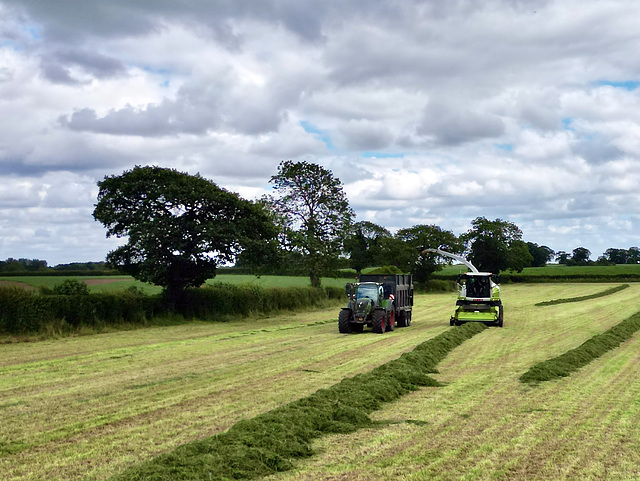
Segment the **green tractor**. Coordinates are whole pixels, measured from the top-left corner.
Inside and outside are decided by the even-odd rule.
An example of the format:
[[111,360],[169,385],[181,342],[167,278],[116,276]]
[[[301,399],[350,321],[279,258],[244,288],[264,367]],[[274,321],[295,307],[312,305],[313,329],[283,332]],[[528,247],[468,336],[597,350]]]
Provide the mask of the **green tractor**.
[[468,261],[464,258],[439,249],[425,249],[423,253],[431,252],[457,260],[470,268],[470,272],[458,275],[457,280],[458,297],[454,314],[450,319],[450,326],[459,325],[468,322],[478,322],[503,327],[503,307],[500,294],[499,276],[488,272],[480,272]]
[[365,325],[371,327],[373,332],[381,334],[387,331],[393,331],[395,326],[404,327],[410,326],[413,301],[413,287],[411,275],[360,275],[359,282],[346,284],[346,293],[349,299],[348,306],[342,309],[338,318],[339,333],[361,333]]

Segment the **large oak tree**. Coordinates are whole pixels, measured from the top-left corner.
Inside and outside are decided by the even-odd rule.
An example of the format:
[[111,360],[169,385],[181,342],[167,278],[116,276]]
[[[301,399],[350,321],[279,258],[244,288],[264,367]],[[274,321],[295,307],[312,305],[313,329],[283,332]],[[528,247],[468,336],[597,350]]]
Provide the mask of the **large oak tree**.
[[120,175],[108,176],[99,183],[98,201],[92,216],[107,227],[107,236],[126,237],[128,242],[107,255],[108,264],[139,280],[162,286],[172,301],[178,300],[185,288],[203,285],[205,280],[215,276],[217,266],[234,260],[237,254],[247,249],[257,255],[275,235],[275,229],[267,214],[260,205],[252,203],[200,176],[160,167],[136,167]]

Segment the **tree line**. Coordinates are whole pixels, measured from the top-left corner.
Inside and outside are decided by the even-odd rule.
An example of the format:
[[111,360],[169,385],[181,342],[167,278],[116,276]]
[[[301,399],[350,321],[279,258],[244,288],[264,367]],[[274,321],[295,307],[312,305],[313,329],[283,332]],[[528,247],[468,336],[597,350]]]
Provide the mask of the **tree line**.
[[[543,266],[555,257],[560,263],[579,265],[589,263],[590,252],[582,247],[575,249],[572,255],[522,240],[523,233],[517,225],[507,220],[478,217],[471,221],[471,228],[459,236],[436,225],[421,224],[399,230],[393,234],[384,227],[368,221],[356,221],[341,181],[328,169],[314,163],[282,161],[270,181],[274,192],[256,201],[249,201],[200,176],[155,166],[137,166],[119,175],[107,176],[98,183],[99,193],[93,216],[107,228],[107,237],[126,238],[128,242],[107,254],[106,263],[71,264],[77,269],[97,266],[114,268],[139,280],[162,286],[169,298],[177,301],[186,288],[201,286],[205,280],[215,276],[217,267],[234,263],[258,274],[293,272],[308,275],[313,286],[319,286],[321,277],[333,274],[341,267],[350,266],[358,272],[369,266],[394,266],[403,272],[412,272],[418,282],[425,281],[448,261],[432,254],[421,254],[425,249],[439,247],[452,253],[465,255],[479,270],[493,272],[512,270],[518,272],[529,266]],[[636,263],[640,261],[638,248],[608,249],[597,262]],[[21,265],[27,270],[46,269],[46,261],[10,259],[0,263],[0,272]]]

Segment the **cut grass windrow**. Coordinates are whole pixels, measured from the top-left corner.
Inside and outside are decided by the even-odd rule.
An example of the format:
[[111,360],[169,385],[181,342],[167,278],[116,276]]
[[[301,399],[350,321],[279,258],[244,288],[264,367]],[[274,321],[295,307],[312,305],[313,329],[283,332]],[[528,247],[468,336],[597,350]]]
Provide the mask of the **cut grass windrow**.
[[522,383],[533,384],[567,376],[611,350],[618,347],[621,343],[631,338],[640,328],[640,311],[604,332],[594,336],[575,349],[570,350],[559,356],[539,363],[533,366],[519,378]]
[[535,304],[535,306],[545,306],[561,304],[565,303],[578,302],[592,299],[607,296],[623,290],[629,287],[629,284],[624,284],[607,289],[598,293],[593,294],[589,295],[570,298],[559,299],[547,301],[540,302]]
[[131,468],[113,479],[118,481],[141,480],[231,480],[257,478],[292,468],[292,460],[313,455],[311,441],[324,434],[353,432],[373,424],[368,415],[381,407],[382,403],[393,401],[420,386],[437,386],[441,384],[426,374],[436,372],[435,367],[453,349],[486,328],[483,324],[471,323],[458,328],[451,329],[417,346],[414,350],[371,371],[348,378],[329,388],[320,390],[311,395],[250,419],[238,422],[224,433],[205,439],[186,444],[173,451]]

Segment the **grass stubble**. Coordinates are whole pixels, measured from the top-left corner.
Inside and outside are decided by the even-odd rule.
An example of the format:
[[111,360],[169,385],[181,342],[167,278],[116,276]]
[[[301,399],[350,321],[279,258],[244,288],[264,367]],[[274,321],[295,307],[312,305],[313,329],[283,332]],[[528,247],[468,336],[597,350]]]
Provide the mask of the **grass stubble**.
[[23,480],[105,479],[121,470],[188,442],[220,433],[240,420],[253,417],[332,385],[349,376],[368,371],[448,329],[441,320],[448,314],[450,295],[431,295],[418,298],[418,312],[411,327],[380,336],[369,332],[351,336],[339,335],[337,327],[338,306],[318,311],[293,313],[221,323],[194,323],[29,343],[4,344],[0,352],[0,479]]
[[[0,458],[0,479],[22,480],[105,479],[121,470],[193,440],[218,434],[243,419],[252,418],[361,372],[366,372],[448,329],[447,319],[452,308],[451,294],[419,296],[413,326],[380,336],[369,334],[340,336],[330,320],[336,314],[331,310],[220,324],[194,323],[188,327],[176,326],[28,344],[6,345],[0,351],[0,437],[6,452]],[[371,414],[374,424],[355,433],[325,436],[314,441],[311,448],[320,454],[296,463],[296,469],[267,479],[638,479],[640,394],[637,380],[639,368],[637,336],[569,377],[533,388],[521,385],[517,378],[533,364],[565,352],[637,311],[638,284],[606,298],[545,308],[543,317],[534,303],[559,296],[565,298],[602,291],[603,285],[553,285],[504,285],[505,328],[486,331],[454,351],[438,366],[441,388],[415,391]]]
[[[507,302],[504,329],[492,329],[468,341],[439,364],[436,378],[446,386],[436,389],[421,389],[385,406],[371,417],[380,424],[352,434],[320,438],[314,445],[319,454],[301,462],[295,471],[269,476],[268,481],[311,480],[543,480],[640,480],[640,382],[640,338],[638,334],[569,377],[532,387],[520,383],[519,376],[535,363],[560,354],[583,343],[595,333],[602,332],[635,313],[640,286],[635,284],[630,288],[609,297],[545,308],[543,318],[534,303],[558,294],[558,286],[509,286],[504,290]],[[561,287],[563,297],[573,297],[590,289],[596,292],[604,286],[565,286]]]

